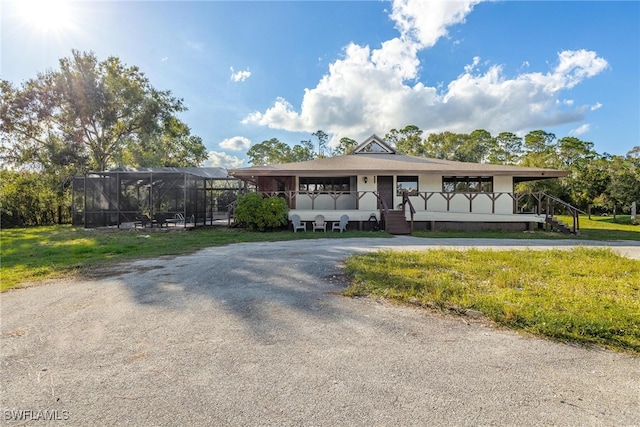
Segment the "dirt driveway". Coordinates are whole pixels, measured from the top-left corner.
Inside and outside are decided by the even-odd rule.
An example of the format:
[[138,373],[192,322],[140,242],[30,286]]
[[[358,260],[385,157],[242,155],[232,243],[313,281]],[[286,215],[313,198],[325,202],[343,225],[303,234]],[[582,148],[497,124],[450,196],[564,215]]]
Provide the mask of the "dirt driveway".
[[[1,297],[1,395],[2,423],[13,425],[353,425],[533,425],[640,425],[640,359],[626,355],[551,342],[492,327],[482,320],[456,317],[369,300],[344,298],[337,293],[345,287],[340,275],[340,262],[350,253],[389,246],[417,250],[444,245],[462,248],[474,246],[496,248],[497,241],[436,240],[401,237],[390,239],[351,239],[242,244],[206,249],[187,256],[141,261],[120,266],[111,277],[62,282],[4,293]],[[614,249],[640,260],[640,244],[620,243]],[[570,248],[571,242],[526,241],[532,249],[560,245]],[[523,241],[502,241],[501,246],[517,248]]]

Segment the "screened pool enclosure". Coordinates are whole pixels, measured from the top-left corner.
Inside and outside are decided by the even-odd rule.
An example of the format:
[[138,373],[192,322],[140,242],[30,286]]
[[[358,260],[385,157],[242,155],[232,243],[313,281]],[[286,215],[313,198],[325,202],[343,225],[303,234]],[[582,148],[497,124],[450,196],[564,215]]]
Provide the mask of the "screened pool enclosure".
[[180,226],[189,227],[210,225],[219,220],[226,219],[229,205],[236,200],[238,193],[246,189],[244,183],[227,175],[227,171],[222,168],[197,168],[160,168],[129,170],[120,170],[88,173],[73,179],[73,198],[72,202],[73,224],[90,228],[102,227],[167,226]]

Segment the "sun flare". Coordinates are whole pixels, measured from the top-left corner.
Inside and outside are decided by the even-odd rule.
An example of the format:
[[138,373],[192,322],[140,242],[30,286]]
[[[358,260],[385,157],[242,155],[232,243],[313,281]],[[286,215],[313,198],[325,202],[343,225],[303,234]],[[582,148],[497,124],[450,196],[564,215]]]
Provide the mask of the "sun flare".
[[17,3],[19,7],[18,14],[23,23],[35,31],[47,33],[52,32],[60,32],[72,29],[73,25],[73,16],[72,9],[68,1],[58,0],[23,0]]

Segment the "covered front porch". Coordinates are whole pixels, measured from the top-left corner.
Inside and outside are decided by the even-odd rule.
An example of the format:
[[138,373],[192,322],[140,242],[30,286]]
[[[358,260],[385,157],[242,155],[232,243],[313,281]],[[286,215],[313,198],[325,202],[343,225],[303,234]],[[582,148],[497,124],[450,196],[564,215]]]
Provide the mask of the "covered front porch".
[[[491,214],[444,212],[415,212],[412,224],[410,214],[404,211],[405,219],[409,225],[410,231],[414,229],[433,230],[453,230],[468,229],[483,230],[492,229],[529,230],[536,224],[545,224],[546,216],[533,213],[519,214]],[[383,211],[334,210],[309,210],[291,209],[288,214],[290,222],[293,215],[298,215],[302,221],[309,224],[313,222],[318,215],[322,215],[329,224],[327,228],[331,230],[331,223],[339,222],[341,215],[347,215],[349,219],[349,229],[365,230],[386,229],[384,221],[385,215]]]
[[389,207],[376,191],[317,192],[295,191],[282,191],[278,192],[260,192],[266,197],[282,197],[289,207],[289,220],[295,214],[304,222],[310,223],[320,214],[328,223],[339,221],[342,215],[348,215],[351,228],[362,230],[382,229],[388,231],[389,222],[405,221],[409,232],[415,229],[434,230],[465,229],[491,229],[530,230],[537,224],[545,224],[557,213],[568,214],[577,218],[572,227],[574,233],[579,227],[576,210],[560,200],[543,193],[513,193],[509,192],[491,193],[419,192],[412,196],[404,194],[397,206]]

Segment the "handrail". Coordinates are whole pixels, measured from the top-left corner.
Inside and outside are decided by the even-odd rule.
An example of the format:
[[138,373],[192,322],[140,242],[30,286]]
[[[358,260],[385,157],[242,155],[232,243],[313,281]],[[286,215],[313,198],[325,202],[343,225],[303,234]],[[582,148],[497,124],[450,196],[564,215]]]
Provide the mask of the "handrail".
[[577,208],[554,196],[544,193],[537,193],[538,196],[534,195],[542,204],[542,200],[546,198],[547,204],[545,214],[547,220],[553,218],[554,214],[554,204],[559,204],[567,209],[570,214],[572,218],[572,233],[576,234],[580,228],[579,223],[579,213],[582,213],[583,215],[587,215],[587,213]]
[[414,215],[416,211],[410,199],[406,190],[402,190],[402,204],[403,214],[405,211],[405,205],[408,204],[410,209],[410,231],[413,232],[413,229]]
[[576,207],[571,205],[560,199],[554,196],[550,195],[546,193],[542,193],[542,195],[553,201],[562,205],[567,208],[575,211],[580,213],[584,215],[589,215],[585,212]]
[[[383,209],[380,209],[381,213],[380,214],[380,221],[381,223],[384,219],[384,228],[386,231],[386,219],[388,216],[389,212],[389,208],[385,200],[380,196],[379,192],[373,192],[376,197],[379,203],[379,206]],[[384,216],[383,214],[384,211]]]
[[389,213],[389,208],[385,200],[381,198],[379,193],[378,192],[374,192],[374,194],[378,200],[380,205],[381,205],[384,210],[384,213],[387,214]]

